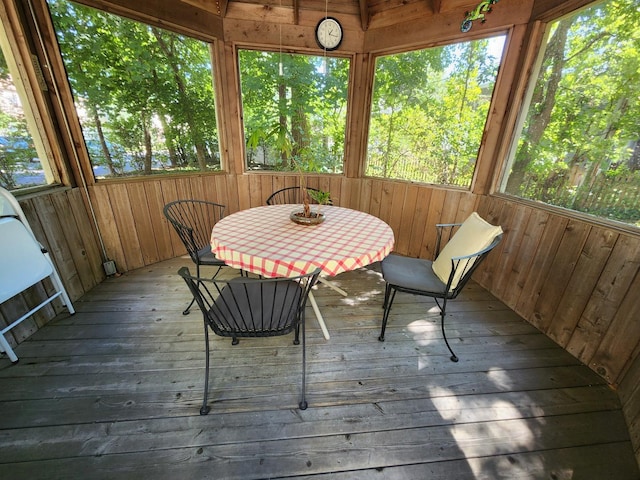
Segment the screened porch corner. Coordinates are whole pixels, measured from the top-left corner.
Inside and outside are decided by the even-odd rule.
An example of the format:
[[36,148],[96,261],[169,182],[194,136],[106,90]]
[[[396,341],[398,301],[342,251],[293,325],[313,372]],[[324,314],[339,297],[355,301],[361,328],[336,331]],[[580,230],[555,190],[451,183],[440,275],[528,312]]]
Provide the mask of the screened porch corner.
[[325,341],[309,307],[307,316],[309,409],[297,409],[300,389],[300,347],[292,345],[292,337],[243,340],[235,347],[229,339],[213,338],[210,415],[199,416],[203,385],[204,349],[201,314],[195,309],[186,317],[181,313],[191,298],[177,270],[191,260],[179,257],[109,278],[75,301],[76,315],[62,314],[16,348],[21,361],[14,366],[5,358],[0,359],[0,425],[0,469],[4,478],[52,479],[179,478],[252,479],[272,478],[355,479],[512,479],[516,478],[591,479],[639,479],[639,473],[618,396],[600,377],[474,282],[448,308],[448,333],[460,361],[453,364],[444,344],[432,300],[398,293],[384,343],[378,341],[384,285],[376,265],[339,275],[334,281],[350,294],[347,298],[320,284],[314,292],[332,337]]

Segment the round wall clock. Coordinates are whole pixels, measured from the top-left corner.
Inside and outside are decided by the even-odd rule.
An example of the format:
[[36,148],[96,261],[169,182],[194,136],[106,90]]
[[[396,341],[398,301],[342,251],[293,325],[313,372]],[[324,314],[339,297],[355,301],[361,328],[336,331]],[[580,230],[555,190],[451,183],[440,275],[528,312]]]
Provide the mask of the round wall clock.
[[326,17],[321,19],[316,28],[316,39],[318,44],[321,48],[329,51],[337,49],[341,43],[343,38],[343,30],[341,25],[338,20],[332,17]]

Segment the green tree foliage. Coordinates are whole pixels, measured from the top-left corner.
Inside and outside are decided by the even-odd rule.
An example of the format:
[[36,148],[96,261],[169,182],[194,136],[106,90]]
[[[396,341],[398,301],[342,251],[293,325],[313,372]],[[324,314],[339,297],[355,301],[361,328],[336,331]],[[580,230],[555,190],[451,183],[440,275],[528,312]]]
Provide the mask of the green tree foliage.
[[[481,40],[381,57],[377,59],[368,146],[367,175],[439,184],[470,186],[498,67],[498,59],[489,52],[489,40]],[[503,38],[494,39],[494,50],[503,43]]]
[[149,174],[159,169],[195,169],[202,171],[219,167],[218,140],[215,112],[210,50],[206,43],[63,0],[48,0],[49,5],[68,76],[80,112],[84,134],[94,165],[106,165],[111,175],[123,175],[127,166],[135,174]]
[[552,24],[535,87],[506,188],[509,193],[592,214],[640,225],[640,160],[636,146],[640,138],[640,34],[637,27],[640,20],[640,9],[636,0],[613,0],[592,7]]
[[[26,167],[32,160],[38,158],[22,107],[17,107],[0,111],[0,185],[5,188],[12,189],[18,187],[17,175],[25,171]],[[4,90],[11,90],[14,85],[3,53],[0,49],[0,83]]]
[[273,169],[287,171],[298,170],[333,173],[342,173],[343,164],[349,61],[344,59],[274,52],[240,50],[239,55],[242,93],[243,115],[249,168]]

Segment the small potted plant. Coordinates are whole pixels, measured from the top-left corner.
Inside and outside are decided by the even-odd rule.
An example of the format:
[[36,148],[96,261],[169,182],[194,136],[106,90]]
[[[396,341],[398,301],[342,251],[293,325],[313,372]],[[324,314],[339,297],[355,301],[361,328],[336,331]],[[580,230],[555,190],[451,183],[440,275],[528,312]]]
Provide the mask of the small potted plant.
[[321,211],[323,205],[326,205],[330,203],[330,193],[322,190],[306,190],[307,195],[317,202],[318,206],[317,215],[322,215]]
[[[321,223],[325,220],[325,216],[321,211],[323,205],[330,203],[330,193],[321,190],[309,189],[307,187],[305,174],[299,163],[294,158],[292,160],[299,174],[299,185],[302,202],[302,210],[294,210],[290,215],[291,220],[298,224],[313,225]],[[310,204],[312,198],[318,205],[317,211],[312,211]]]
[[[306,186],[301,186],[302,209],[297,209],[290,213],[291,220],[296,223],[306,225],[314,225],[322,223],[325,219],[325,215],[322,212],[322,206],[330,203],[330,194],[324,191],[307,189]],[[312,210],[310,204],[312,198],[318,205],[317,211]]]

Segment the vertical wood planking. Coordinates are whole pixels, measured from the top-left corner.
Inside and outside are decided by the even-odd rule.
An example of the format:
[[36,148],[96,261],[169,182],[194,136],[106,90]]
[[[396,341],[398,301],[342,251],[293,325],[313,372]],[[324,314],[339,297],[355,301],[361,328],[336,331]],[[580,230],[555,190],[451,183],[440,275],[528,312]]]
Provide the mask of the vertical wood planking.
[[[407,187],[408,184],[400,183],[393,183],[389,192],[388,208],[385,213],[386,218],[383,218],[389,225],[394,232],[396,243],[399,242],[402,235],[401,228],[401,223]],[[404,248],[399,252],[405,253]]]
[[427,218],[422,236],[422,245],[426,248],[421,248],[419,257],[432,260],[435,259],[436,236],[437,236],[435,224],[442,223],[446,223],[443,219],[443,214],[446,197],[446,191],[442,189],[433,189],[431,195],[428,211]]
[[237,191],[238,198],[237,211],[243,210],[251,207],[250,192],[249,175],[236,175],[235,178],[237,184],[230,188],[230,191]]
[[353,205],[353,208],[369,213],[371,213],[372,192],[372,188],[373,180],[369,178],[366,178],[359,181],[360,185],[360,191],[358,201],[358,203]]
[[419,188],[412,184],[407,184],[404,193],[404,197],[402,205],[396,214],[399,219],[398,234],[395,241],[397,251],[406,255],[408,254],[411,237],[412,228],[415,221],[415,216],[417,199]]
[[214,190],[211,192],[212,196],[206,198],[212,198],[212,201],[226,206],[225,211],[225,215],[229,213],[230,205],[228,191],[227,186],[226,175],[216,175],[213,179],[209,179],[205,178],[205,180],[209,180],[206,184],[208,194],[210,190]]
[[588,365],[597,351],[604,335],[610,327],[613,319],[622,302],[627,295],[637,295],[637,292],[630,291],[630,285],[640,269],[640,242],[627,235],[620,234],[605,267],[602,272],[583,312],[576,328],[567,346],[568,351]]
[[509,288],[504,288],[504,301],[511,305],[515,305],[520,297],[524,293],[524,286],[530,273],[538,246],[548,220],[549,214],[543,211],[534,209],[529,207],[522,206],[521,209],[527,212],[523,217],[525,224],[520,232],[518,252],[513,256],[515,257],[510,275],[505,277],[510,281]]
[[591,227],[588,237],[577,261],[575,269],[568,283],[564,295],[560,301],[547,334],[555,341],[563,347],[567,345],[600,277],[617,239],[618,235],[612,231],[597,227]]
[[544,285],[540,291],[540,295],[534,309],[532,316],[537,327],[544,332],[548,332],[560,301],[567,290],[568,284],[574,272],[576,264],[588,235],[590,227],[584,223],[576,220],[570,220],[566,227]]
[[409,239],[409,244],[407,248],[407,255],[411,257],[420,257],[420,253],[424,250],[422,241],[424,234],[426,228],[436,228],[427,224],[429,209],[431,198],[432,190],[423,186],[418,186],[417,191],[415,209],[412,219],[411,229]]
[[[111,207],[114,213],[116,226],[116,234],[122,243],[122,248],[124,255],[124,266],[125,270],[130,270],[144,266],[144,261],[135,221],[133,214],[133,207],[125,184],[115,184],[110,190]],[[140,207],[136,205],[135,208],[138,212]],[[143,209],[149,208],[146,205]]]
[[[79,226],[72,211],[67,194],[63,194],[51,195],[52,207],[56,214],[55,218],[61,220],[60,228],[55,231],[54,236],[57,236],[59,231],[61,231],[65,245],[69,252],[71,261],[66,264],[67,271],[58,270],[62,279],[69,278],[74,280],[68,282],[63,280],[69,294],[74,297],[78,297],[86,292],[85,285],[92,285],[95,281],[94,275],[83,247],[83,242]],[[70,277],[68,276],[70,269],[74,270]],[[52,222],[45,222],[48,224],[54,223]]]
[[460,192],[453,190],[444,190],[445,194],[445,200],[442,206],[442,217],[434,223],[457,223],[460,198]]
[[491,255],[493,259],[494,272],[500,272],[500,275],[495,276],[491,282],[492,292],[501,299],[510,287],[513,265],[516,260],[518,248],[524,225],[522,222],[526,219],[527,212],[518,205],[512,204],[508,204],[503,206],[500,220],[498,224],[507,226],[502,228],[504,232],[502,241],[496,249]]
[[371,215],[377,216],[378,218],[382,218],[381,213],[381,208],[383,200],[383,187],[385,182],[377,179],[371,179],[371,193],[369,206],[368,211]]
[[629,368],[625,374],[619,385],[618,393],[623,407],[623,411],[629,431],[634,449],[636,460],[640,465],[640,355],[636,354],[634,357],[634,361],[630,363]]
[[523,292],[515,306],[515,311],[535,325],[538,326],[533,315],[535,306],[540,298],[553,264],[560,241],[567,226],[568,220],[562,217],[554,217],[549,219],[543,234],[528,277],[523,288]]
[[90,267],[93,275],[93,279],[90,283],[83,285],[83,290],[86,292],[105,279],[105,273],[102,267],[102,252],[100,247],[100,243],[96,235],[90,213],[85,206],[84,193],[78,188],[67,191],[70,207],[72,212],[80,234],[82,245],[82,250],[86,256],[86,260]]
[[[80,190],[60,190],[28,199],[18,199],[36,237],[49,251],[72,302],[88,291],[104,278],[100,250],[92,230]],[[53,293],[53,286],[48,279],[30,288],[25,292],[0,305],[0,326],[6,326],[41,302],[46,295]],[[30,336],[54,317],[62,310],[60,301],[56,300],[41,309],[5,335],[10,344],[14,346]]]
[[336,177],[323,177],[317,177],[317,188],[321,190],[329,192],[331,195],[331,199],[334,205],[348,208],[351,203],[351,196],[354,192],[350,188],[352,184],[352,180],[342,176]]
[[139,182],[135,183],[130,183],[126,185],[126,191],[131,205],[137,206],[131,209],[132,219],[139,248],[142,259],[142,266],[157,263],[160,259],[156,242],[157,237],[154,230],[151,216],[158,214],[161,210],[162,206],[148,200],[147,194],[144,183]]
[[[162,201],[164,205],[182,198],[179,194],[174,180],[166,180],[161,182],[159,187],[162,192]],[[167,221],[167,225],[169,232],[168,238],[170,243],[171,250],[174,256],[183,255],[187,253],[183,243],[182,242],[172,226]],[[157,197],[159,201],[159,197]]]
[[166,219],[162,211],[166,203],[162,188],[162,183],[159,181],[151,181],[144,184],[146,200],[149,204],[149,217],[159,259],[163,260],[172,258],[178,255],[173,251],[173,242],[171,237],[175,235],[173,228]]
[[[35,215],[39,219],[36,223],[36,228],[42,231],[42,236],[35,235],[47,248],[68,291],[72,298],[77,298],[83,294],[84,290],[71,251],[71,246],[77,247],[79,243],[76,223],[67,218],[63,218],[63,224],[55,207],[61,208],[61,204],[66,203],[66,198],[55,204],[53,199],[61,193],[51,195],[34,197],[31,202],[33,206]],[[65,205],[64,211],[70,212]]]
[[630,365],[632,361],[640,352],[640,328],[638,328],[638,320],[640,316],[640,301],[638,301],[638,292],[640,292],[640,275],[636,275],[629,289],[630,294],[626,295],[612,320],[611,324],[590,363],[590,367],[602,376],[610,383],[616,385],[622,381],[620,374]]

